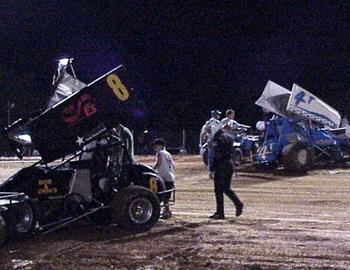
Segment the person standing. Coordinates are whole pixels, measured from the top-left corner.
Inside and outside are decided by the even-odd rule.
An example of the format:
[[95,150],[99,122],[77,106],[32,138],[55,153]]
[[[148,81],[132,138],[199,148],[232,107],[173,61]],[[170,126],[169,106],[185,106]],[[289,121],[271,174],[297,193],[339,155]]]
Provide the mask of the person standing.
[[221,120],[221,126],[223,126],[227,124],[231,126],[231,128],[233,128],[233,124],[234,124],[237,122],[234,120],[235,116],[235,111],[231,109],[228,109],[226,112],[226,117]]
[[[165,183],[166,190],[170,190],[175,188],[174,182],[175,180],[175,166],[171,154],[166,150],[165,145],[165,141],[160,138],[152,142],[151,146],[156,153],[156,161],[154,165],[153,164],[153,169],[157,170],[157,171]],[[171,192],[165,194],[164,205],[165,207],[162,216],[165,219],[170,218],[172,214],[169,205],[169,201],[171,196]]]
[[131,131],[126,127],[120,124],[119,124],[114,128],[113,129],[120,138],[125,145],[128,154],[132,161],[133,159],[134,161],[134,144],[133,135]]
[[345,127],[349,126],[349,122],[347,114],[345,114],[341,120],[340,128],[341,127]]
[[225,219],[224,210],[224,201],[223,194],[225,193],[231,200],[234,204],[236,208],[236,215],[237,217],[241,215],[243,211],[243,204],[235,193],[230,189],[231,181],[234,170],[234,164],[232,156],[233,147],[233,143],[234,139],[230,134],[231,130],[231,126],[228,124],[226,124],[216,133],[213,139],[213,147],[214,153],[212,166],[210,170],[214,171],[214,189],[216,201],[216,212],[208,218],[217,219]]
[[249,126],[238,123],[235,119],[235,111],[232,109],[228,109],[226,112],[226,116],[225,118],[221,120],[221,126],[228,125],[231,127],[232,131],[231,131],[234,136],[235,131],[240,128],[247,129],[248,129],[251,127]]
[[207,165],[209,172],[209,177],[213,179],[213,171],[209,170],[212,166],[213,158],[213,140],[214,136],[216,133],[220,128],[220,118],[221,112],[218,110],[212,110],[211,113],[211,118],[203,125],[201,133],[201,140],[204,135],[207,137],[208,151],[208,161]]

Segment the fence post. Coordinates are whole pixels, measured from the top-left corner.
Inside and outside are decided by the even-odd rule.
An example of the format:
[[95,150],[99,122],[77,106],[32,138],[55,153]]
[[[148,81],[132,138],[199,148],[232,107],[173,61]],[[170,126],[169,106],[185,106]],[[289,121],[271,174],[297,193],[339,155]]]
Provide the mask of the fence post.
[[182,131],[182,145],[180,150],[180,154],[187,154],[186,147],[186,131],[184,128]]

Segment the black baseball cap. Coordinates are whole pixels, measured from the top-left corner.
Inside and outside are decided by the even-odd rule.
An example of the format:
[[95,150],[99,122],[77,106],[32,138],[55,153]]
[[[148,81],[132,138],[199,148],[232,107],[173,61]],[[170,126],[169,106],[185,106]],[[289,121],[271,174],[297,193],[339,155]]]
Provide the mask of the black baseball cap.
[[165,146],[165,142],[162,138],[158,138],[156,139],[152,142],[150,144],[151,148],[152,147],[156,145],[158,145]]
[[222,114],[221,111],[220,111],[216,109],[215,109],[211,111],[211,115],[221,115]]
[[230,115],[231,114],[236,112],[232,109],[228,109],[226,112],[226,116]]

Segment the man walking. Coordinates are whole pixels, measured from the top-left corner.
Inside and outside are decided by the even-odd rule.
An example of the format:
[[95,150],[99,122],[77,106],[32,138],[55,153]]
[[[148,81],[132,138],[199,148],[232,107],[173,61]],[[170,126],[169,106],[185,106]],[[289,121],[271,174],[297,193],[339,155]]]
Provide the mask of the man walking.
[[225,193],[231,200],[234,204],[236,208],[236,215],[237,217],[241,215],[243,210],[243,204],[235,193],[230,188],[231,183],[231,179],[234,171],[234,165],[232,156],[233,144],[233,137],[229,134],[231,131],[230,125],[226,124],[215,134],[213,141],[213,145],[214,153],[211,171],[214,171],[214,188],[215,194],[217,211],[209,218],[218,219],[225,219],[224,210],[224,201],[223,194]]

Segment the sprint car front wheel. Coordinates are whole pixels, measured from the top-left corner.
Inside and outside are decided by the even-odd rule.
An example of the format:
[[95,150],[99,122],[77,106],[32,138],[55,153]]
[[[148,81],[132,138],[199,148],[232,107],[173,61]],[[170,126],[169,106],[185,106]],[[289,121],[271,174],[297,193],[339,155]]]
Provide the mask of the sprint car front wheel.
[[150,190],[141,186],[133,185],[127,187],[116,193],[113,199],[111,206],[112,217],[121,228],[127,231],[134,232],[139,232],[146,231],[153,227],[157,222],[159,218],[160,214],[160,203],[158,197]]
[[17,204],[11,205],[11,206],[7,212],[8,212],[7,219],[6,219],[9,230],[14,236],[17,236],[22,237],[31,234],[36,224],[36,220],[34,212],[32,206],[28,203],[19,203]]

